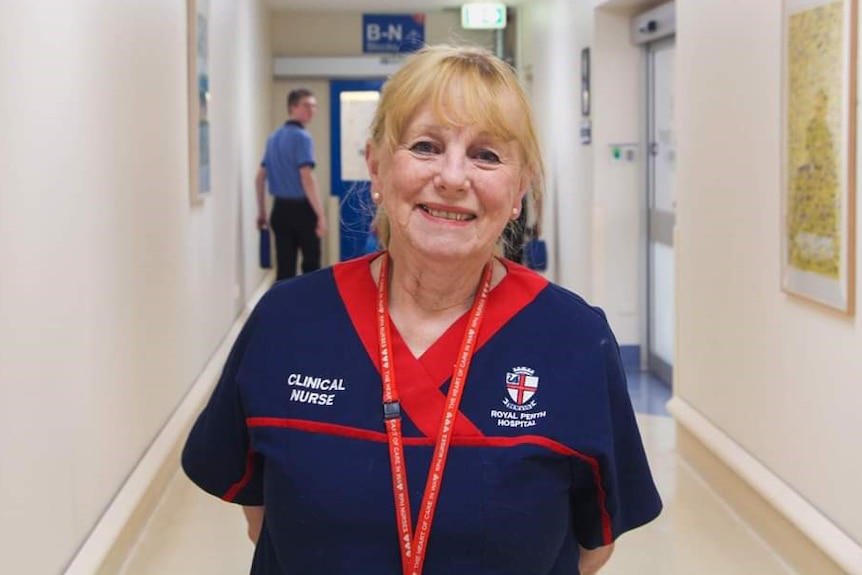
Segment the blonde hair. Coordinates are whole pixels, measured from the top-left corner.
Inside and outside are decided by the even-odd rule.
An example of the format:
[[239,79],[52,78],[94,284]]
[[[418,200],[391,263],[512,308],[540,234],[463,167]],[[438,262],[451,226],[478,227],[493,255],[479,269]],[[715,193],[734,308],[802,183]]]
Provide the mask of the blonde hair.
[[[543,192],[543,166],[531,111],[527,98],[512,68],[506,63],[484,49],[467,46],[435,45],[426,47],[406,59],[402,67],[391,76],[384,85],[370,131],[371,144],[376,151],[391,156],[402,141],[405,129],[419,109],[427,105],[438,120],[453,126],[476,126],[501,139],[517,141],[525,168],[530,177],[528,194],[534,211],[539,209]],[[373,225],[382,247],[389,247],[389,222],[384,210],[379,206]],[[457,96],[458,106],[451,105]],[[540,219],[540,214],[535,211],[535,217]]]

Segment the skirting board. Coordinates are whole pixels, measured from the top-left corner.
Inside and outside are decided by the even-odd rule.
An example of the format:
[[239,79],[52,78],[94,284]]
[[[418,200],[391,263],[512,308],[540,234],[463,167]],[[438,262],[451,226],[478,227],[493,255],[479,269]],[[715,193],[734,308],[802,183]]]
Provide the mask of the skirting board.
[[272,284],[274,273],[269,271],[244,309],[237,318],[201,373],[130,475],[65,571],[63,575],[114,575],[118,573],[163,494],[166,486],[179,468],[180,453],[186,437],[197,415],[203,407],[216,383],[233,344],[252,309]]
[[734,510],[762,536],[764,540],[801,573],[844,573],[862,575],[862,547],[852,539],[788,485],[680,397],[674,396],[668,404],[668,410],[679,426],[678,451],[730,505]]

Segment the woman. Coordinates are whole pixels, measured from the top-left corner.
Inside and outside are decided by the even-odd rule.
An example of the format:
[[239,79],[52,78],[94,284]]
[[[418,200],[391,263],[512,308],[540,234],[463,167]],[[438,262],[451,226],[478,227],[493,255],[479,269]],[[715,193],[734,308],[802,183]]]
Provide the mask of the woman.
[[526,269],[495,256],[506,223],[517,219],[524,195],[541,196],[542,167],[529,107],[516,78],[506,64],[480,49],[430,46],[409,58],[385,85],[365,153],[378,213],[375,228],[385,250],[277,285],[260,302],[237,341],[212,398],[193,429],[182,457],[186,473],[205,490],[246,507],[250,536],[257,542],[252,574],[584,574],[595,573],[609,557],[615,537],[656,517],[661,506],[647,466],[628,396],[617,345],[601,311]]

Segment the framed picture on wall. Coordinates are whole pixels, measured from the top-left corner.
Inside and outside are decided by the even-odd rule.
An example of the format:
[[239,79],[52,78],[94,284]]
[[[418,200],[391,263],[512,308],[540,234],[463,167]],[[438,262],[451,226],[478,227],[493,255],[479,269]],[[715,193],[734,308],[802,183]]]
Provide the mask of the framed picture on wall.
[[856,109],[857,0],[782,0],[783,8],[782,58],[783,62],[782,97],[782,251],[781,284],[783,290],[847,314],[854,313],[855,265]]
[[209,77],[209,0],[187,0],[188,34],[188,74],[190,195],[192,203],[201,203],[210,191],[211,185],[210,144],[210,129],[208,117],[208,107],[210,98]]

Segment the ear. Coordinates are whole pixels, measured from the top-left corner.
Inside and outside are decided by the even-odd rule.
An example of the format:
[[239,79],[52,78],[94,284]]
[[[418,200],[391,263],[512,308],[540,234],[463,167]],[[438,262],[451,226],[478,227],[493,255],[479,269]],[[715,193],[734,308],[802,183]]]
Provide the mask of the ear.
[[531,178],[530,174],[526,171],[521,174],[519,184],[519,188],[517,192],[513,201],[513,208],[521,208],[524,196],[526,195],[529,189]]
[[370,140],[366,142],[365,153],[365,159],[370,181],[372,189],[380,189],[380,161],[378,157],[377,151]]

